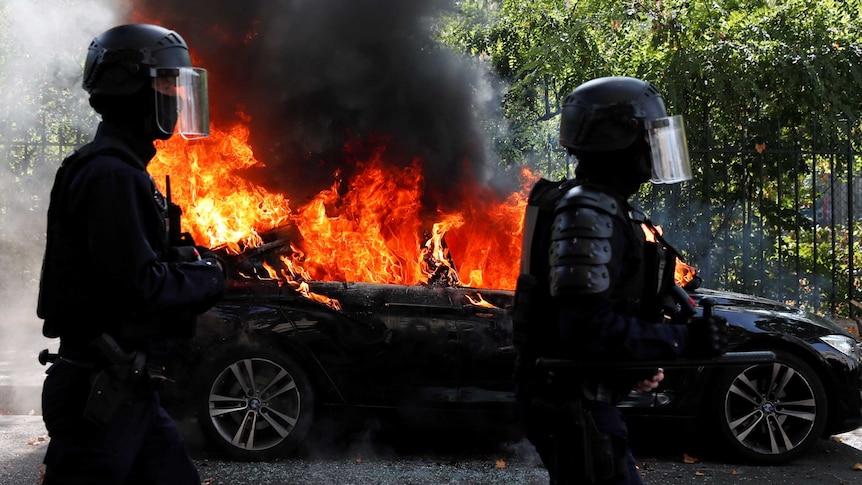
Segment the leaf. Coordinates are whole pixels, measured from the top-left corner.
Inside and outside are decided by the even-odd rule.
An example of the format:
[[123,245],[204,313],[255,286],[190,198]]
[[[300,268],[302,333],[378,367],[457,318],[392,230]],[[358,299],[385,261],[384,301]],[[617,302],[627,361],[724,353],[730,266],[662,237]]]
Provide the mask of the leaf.
[[685,453],[683,455],[683,462],[686,463],[691,464],[699,462],[699,461],[700,460]]
[[696,471],[694,474],[696,475],[694,476],[702,476],[706,475],[704,473],[700,471]]
[[761,154],[765,151],[767,144],[765,143],[756,143],[755,146],[755,150],[760,154]]
[[29,440],[28,440],[27,444],[31,446],[35,446],[43,442],[47,441],[47,439],[48,439],[46,435],[41,435],[37,437]]
[[855,471],[862,471],[862,463],[855,463],[852,468]]
[[505,469],[506,467],[507,466],[505,461],[501,459],[497,459],[495,463],[495,468],[498,469]]

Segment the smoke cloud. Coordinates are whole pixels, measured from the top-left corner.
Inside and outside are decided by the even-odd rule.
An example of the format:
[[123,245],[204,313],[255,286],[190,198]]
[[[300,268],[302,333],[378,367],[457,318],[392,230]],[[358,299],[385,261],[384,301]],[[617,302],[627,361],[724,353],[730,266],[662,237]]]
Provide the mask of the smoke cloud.
[[[255,180],[271,190],[289,195],[294,206],[302,205],[303,199],[331,185],[336,167],[348,178],[354,163],[376,144],[385,144],[387,162],[406,165],[418,158],[425,164],[426,207],[441,207],[458,196],[454,187],[488,181],[492,165],[479,121],[493,114],[500,102],[485,70],[441,47],[432,37],[432,21],[449,2],[435,0],[298,0],[283,2],[252,0],[244,2],[201,0],[156,3],[139,0],[133,8],[135,21],[153,21],[181,32],[199,63],[210,71],[211,107],[215,124],[250,119],[251,141],[256,157],[267,165]],[[359,139],[365,143],[351,143],[350,157],[346,156],[345,145]]]
[[37,351],[51,344],[41,336],[41,322],[35,315],[39,273],[44,246],[45,218],[51,182],[64,153],[72,147],[75,140],[68,135],[74,131],[90,132],[95,130],[95,122],[80,86],[83,56],[93,37],[116,22],[118,15],[117,3],[112,0],[49,1],[43,0],[4,0],[0,5],[0,28],[3,34],[0,44],[0,100],[4,109],[0,114],[0,215],[0,262],[4,270],[0,285],[3,316],[0,320],[0,388],[0,412],[15,409],[8,386],[40,386],[43,369],[36,360]]

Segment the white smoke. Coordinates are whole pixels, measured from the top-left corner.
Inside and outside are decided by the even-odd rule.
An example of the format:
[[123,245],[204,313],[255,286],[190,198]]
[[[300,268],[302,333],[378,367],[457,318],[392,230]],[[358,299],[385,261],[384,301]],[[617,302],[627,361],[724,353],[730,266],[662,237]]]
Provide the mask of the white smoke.
[[[0,6],[0,100],[4,109],[0,112],[0,250],[3,275],[0,279],[0,300],[3,306],[0,330],[0,386],[40,385],[41,368],[35,358],[40,348],[57,344],[41,337],[41,323],[35,312],[41,261],[44,250],[46,212],[53,177],[64,153],[94,130],[97,121],[88,105],[86,95],[80,87],[82,66],[90,41],[101,32],[114,25],[120,17],[116,0],[3,0]],[[72,139],[69,133],[82,133]]]

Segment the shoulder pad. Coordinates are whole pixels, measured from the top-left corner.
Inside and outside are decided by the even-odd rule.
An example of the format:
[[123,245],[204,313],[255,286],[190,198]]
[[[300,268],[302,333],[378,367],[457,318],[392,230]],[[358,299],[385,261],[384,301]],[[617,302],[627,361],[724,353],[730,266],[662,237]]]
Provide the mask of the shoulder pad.
[[611,239],[614,232],[614,219],[625,217],[624,208],[619,200],[612,195],[590,188],[579,186],[569,190],[558,203],[555,210],[548,258],[550,269],[550,290],[552,295],[558,297],[593,294],[605,291],[609,288],[610,283],[607,265],[612,259]]
[[590,207],[601,211],[613,216],[624,210],[617,198],[607,193],[591,187],[581,185],[570,188],[557,204],[556,209],[559,210],[572,206]]
[[[586,195],[576,194],[572,197],[568,197],[576,188],[568,192],[564,198],[557,205],[554,216],[551,239],[555,241],[575,237],[602,238],[610,238],[613,232],[613,219],[619,212],[618,203],[610,196],[596,192]],[[611,201],[605,200],[606,196]]]
[[570,266],[560,266],[551,268],[550,279],[550,294],[558,299],[562,297],[590,295],[603,292],[610,288],[610,278],[605,265],[572,265]]

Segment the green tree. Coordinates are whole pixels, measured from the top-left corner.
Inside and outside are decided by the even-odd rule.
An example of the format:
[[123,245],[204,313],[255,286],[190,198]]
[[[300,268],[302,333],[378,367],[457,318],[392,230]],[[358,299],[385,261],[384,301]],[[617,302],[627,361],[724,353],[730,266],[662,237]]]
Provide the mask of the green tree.
[[[858,156],[816,155],[838,141],[858,152],[860,107],[856,97],[862,87],[861,1],[857,0],[782,0],[693,2],[684,0],[630,0],[626,2],[546,0],[464,0],[441,32],[442,40],[467,54],[484,58],[509,87],[503,106],[512,134],[500,147],[503,163],[523,163],[525,159],[548,159],[547,166],[531,162],[551,178],[568,173],[568,158],[554,146],[560,100],[580,83],[599,76],[626,75],[650,80],[664,94],[670,113],[685,113],[696,180],[681,187],[646,189],[640,199],[668,227],[691,261],[706,267],[711,282],[734,290],[763,290],[768,283],[750,274],[753,267],[780,274],[792,263],[797,293],[812,292],[816,285],[798,291],[800,280],[812,286],[824,269],[824,254],[843,250],[840,241],[860,240],[848,221],[845,234],[823,234],[810,209],[827,194],[819,176],[846,183],[860,170]],[[788,288],[773,289],[780,294],[794,293]],[[800,162],[798,153],[812,154]]]

